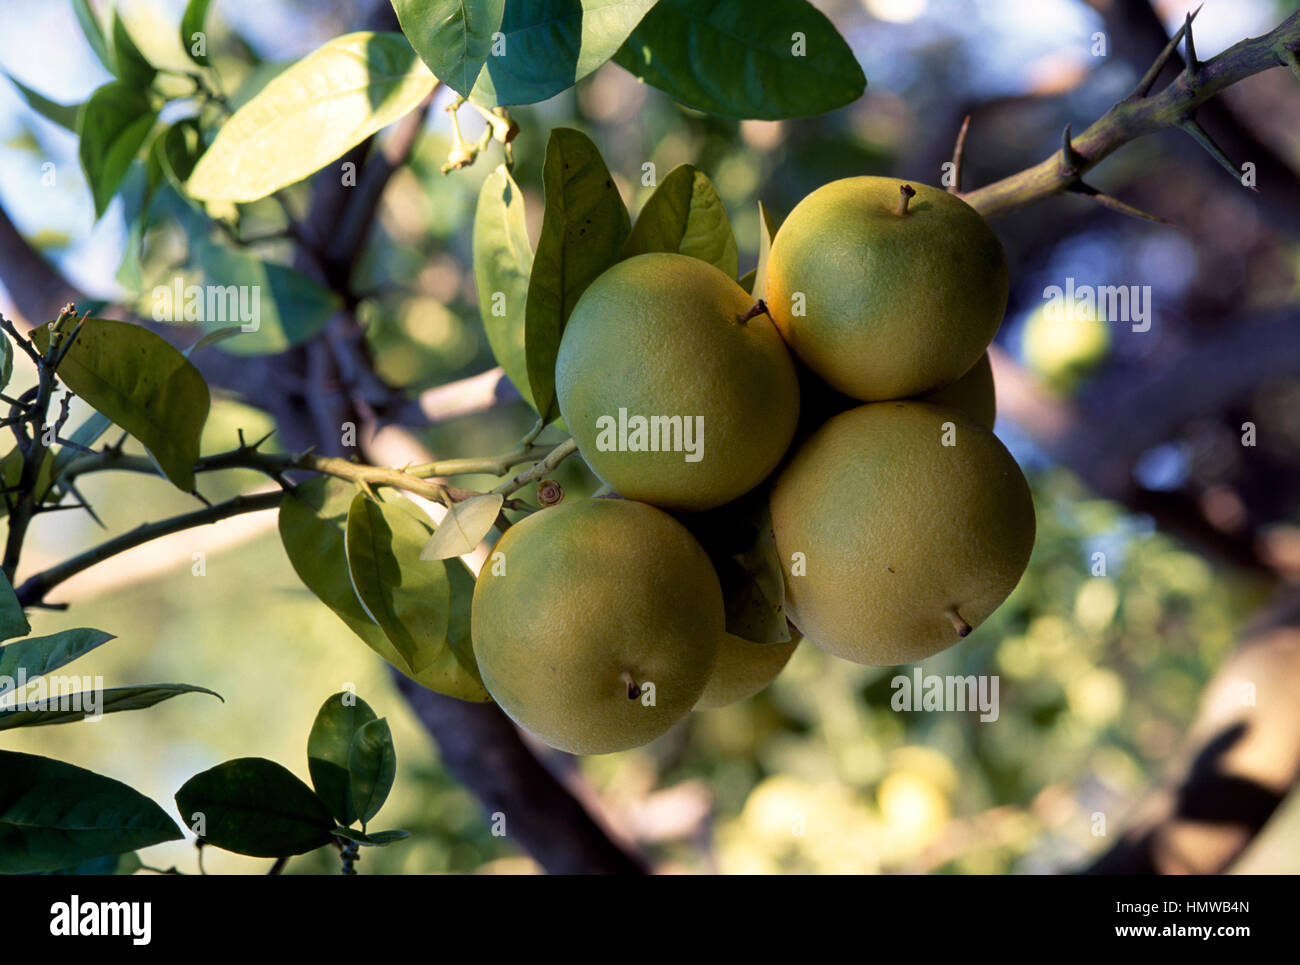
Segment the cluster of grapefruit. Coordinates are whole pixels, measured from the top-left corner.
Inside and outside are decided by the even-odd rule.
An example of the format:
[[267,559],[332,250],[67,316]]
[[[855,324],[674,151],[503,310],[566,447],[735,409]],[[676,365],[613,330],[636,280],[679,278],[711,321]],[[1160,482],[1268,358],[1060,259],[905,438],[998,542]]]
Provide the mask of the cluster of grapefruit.
[[[1028,484],[1014,459],[993,433],[994,393],[986,350],[1001,322],[1009,289],[1005,256],[996,236],[975,210],[939,188],[863,176],[827,184],[803,199],[777,231],[765,264],[762,300],[703,260],[676,253],[644,253],[615,264],[588,287],[570,314],[557,357],[556,386],[561,413],[585,461],[615,495],[566,501],[529,515],[506,531],[477,581],[471,614],[474,651],[486,689],[515,722],[551,746],[576,753],[612,752],[648,743],[691,712],[750,697],[777,676],[803,638],[839,658],[886,666],[920,660],[957,642],[988,617],[1017,585],[1034,544],[1035,518]],[[723,592],[712,559],[688,528],[692,518],[756,494],[766,498],[792,638],[785,642],[757,642],[729,632]]]

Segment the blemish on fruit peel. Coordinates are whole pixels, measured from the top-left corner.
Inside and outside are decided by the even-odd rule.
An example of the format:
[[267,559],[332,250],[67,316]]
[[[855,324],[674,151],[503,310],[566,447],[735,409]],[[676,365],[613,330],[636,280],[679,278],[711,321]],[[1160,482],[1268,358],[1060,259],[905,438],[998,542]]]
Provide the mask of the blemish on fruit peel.
[[891,688],[895,691],[891,699],[891,708],[897,712],[951,712],[980,711],[979,720],[983,722],[995,722],[999,717],[999,677],[995,675],[927,675],[917,666],[911,676],[900,674],[891,678]]
[[619,408],[617,417],[606,415],[598,417],[595,424],[597,431],[596,448],[600,451],[655,452],[682,452],[687,463],[697,463],[703,459],[704,416],[628,415],[627,408]]

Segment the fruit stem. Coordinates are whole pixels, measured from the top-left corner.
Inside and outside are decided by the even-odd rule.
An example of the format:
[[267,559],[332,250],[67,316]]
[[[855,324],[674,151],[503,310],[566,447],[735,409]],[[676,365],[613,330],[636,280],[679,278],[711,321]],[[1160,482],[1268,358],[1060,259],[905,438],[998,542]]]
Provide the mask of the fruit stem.
[[641,696],[641,689],[634,679],[628,671],[625,671],[620,674],[620,680],[626,684],[627,688],[627,695],[629,700],[635,700]]
[[900,199],[896,211],[899,216],[905,216],[908,212],[909,201],[916,193],[915,189],[906,183],[900,186]]
[[964,638],[972,632],[972,628],[960,615],[955,606],[950,606],[944,611],[960,638]]
[[755,317],[761,314],[766,314],[770,318],[770,313],[764,300],[760,298],[749,308],[745,314],[740,317],[739,323],[743,324]]

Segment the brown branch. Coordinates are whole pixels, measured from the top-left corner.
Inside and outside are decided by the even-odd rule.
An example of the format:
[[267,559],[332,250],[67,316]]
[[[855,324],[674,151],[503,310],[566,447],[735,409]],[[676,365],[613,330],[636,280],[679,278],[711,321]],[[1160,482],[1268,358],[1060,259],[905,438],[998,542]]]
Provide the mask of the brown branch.
[[[988,218],[997,217],[1047,197],[1067,191],[1104,158],[1132,140],[1163,130],[1187,126],[1198,106],[1226,88],[1264,70],[1288,65],[1288,55],[1300,47],[1300,13],[1295,13],[1266,35],[1240,42],[1210,60],[1199,64],[1195,71],[1184,71],[1158,93],[1143,95],[1146,78],[1133,95],[1118,103],[1071,141],[1073,155],[1067,159],[1058,151],[1035,166],[960,196]],[[1159,60],[1148,78],[1153,81],[1165,64]]]

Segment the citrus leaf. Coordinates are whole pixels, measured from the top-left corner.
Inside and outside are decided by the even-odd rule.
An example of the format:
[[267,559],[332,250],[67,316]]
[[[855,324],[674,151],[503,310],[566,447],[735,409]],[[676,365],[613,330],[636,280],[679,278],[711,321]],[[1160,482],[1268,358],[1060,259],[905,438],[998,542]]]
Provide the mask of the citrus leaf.
[[6,388],[12,377],[14,361],[14,347],[8,336],[0,333],[0,391]]
[[727,632],[755,643],[786,642],[791,638],[785,612],[783,572],[772,534],[765,487],[761,487],[725,506],[681,517],[681,521],[693,534],[709,555],[723,591]]
[[114,635],[92,628],[74,628],[45,636],[28,638],[10,643],[0,648],[0,696],[14,688],[20,675],[28,681],[71,662],[110,640],[115,639]]
[[207,201],[247,202],[257,200],[310,175],[374,133],[416,108],[434,88],[436,80],[400,33],[362,31],[334,38],[275,77],[225,123],[208,149],[200,159],[187,186],[190,196]]
[[781,119],[819,114],[846,105],[861,96],[867,81],[845,40],[825,16],[804,0],[766,0],[758,5],[744,0],[660,0],[612,58],[618,65],[687,106],[726,117],[757,119]]
[[[427,668],[413,673],[379,625],[373,621],[354,591],[346,551],[346,524],[356,489],[350,482],[320,476],[296,487],[282,502],[279,517],[280,538],[300,580],[357,634],[368,646],[398,670],[429,689],[461,699],[482,702],[490,699],[477,674],[474,663],[449,646],[431,655],[420,655]],[[417,507],[408,500],[396,496],[391,503],[419,525],[419,535],[405,526],[400,556],[420,568],[440,567],[437,563],[419,563],[418,553],[432,531],[432,524]]]
[[346,691],[328,697],[318,712],[310,732],[307,745],[308,768],[315,791],[341,825],[351,825],[357,818],[352,799],[351,781],[348,768],[349,752],[354,736],[363,726],[376,719],[373,710],[353,693]]
[[523,398],[535,408],[528,380],[525,347],[525,315],[530,272],[533,264],[533,252],[527,236],[523,195],[507,169],[502,164],[485,179],[478,198],[473,229],[474,272],[482,321],[494,356]]
[[77,130],[78,115],[80,110],[80,105],[64,105],[51,100],[23,84],[6,72],[0,71],[19,92],[32,110],[54,123],[75,134]]
[[[194,491],[193,467],[198,458],[200,438],[210,405],[209,389],[199,371],[165,339],[136,324],[88,317],[59,367],[58,376],[74,393],[143,443],[170,481],[185,492]],[[31,336],[43,353],[49,351],[49,327],[37,326]],[[64,320],[64,331],[71,331],[72,319]]]
[[[473,686],[465,688],[467,693],[481,693],[483,700],[489,699],[486,691],[483,687],[473,650],[471,631],[472,603],[476,580],[474,575],[461,559],[446,560],[444,564],[448,578],[450,591],[450,608],[447,638],[448,644],[464,672],[472,681]],[[477,699],[471,696],[463,699]]]
[[0,750],[0,773],[5,774],[0,786],[0,874],[17,874],[60,870],[97,857],[118,854],[184,837],[161,807],[126,784],[72,765],[44,757]]
[[682,164],[670,171],[651,196],[640,213],[623,249],[623,258],[649,252],[673,252],[695,257],[717,267],[733,279],[738,273],[738,249],[726,210],[707,176],[689,164]]
[[759,201],[759,208],[760,243],[757,264],[748,290],[755,299],[765,298],[767,266],[772,241],[776,234],[777,226],[762,202]]
[[202,274],[204,307],[191,309],[187,291],[182,293],[182,304],[177,306],[174,288],[171,295],[172,313],[176,321],[200,320],[208,332],[226,329],[232,321],[240,325],[239,336],[223,343],[222,350],[237,355],[260,355],[276,353],[309,340],[321,331],[342,304],[338,297],[295,269],[263,260],[253,255],[236,251],[202,238],[193,246],[192,263]]
[[[51,695],[47,700],[34,700],[25,704],[20,701],[14,706],[0,707],[0,730],[32,726],[41,726],[74,722],[106,714],[147,708],[181,694],[190,693],[205,693],[222,699],[219,694],[206,688],[185,684],[153,684],[106,689],[98,691]],[[44,709],[44,703],[53,704],[53,709]]]
[[354,810],[363,827],[374,817],[386,800],[394,782],[396,771],[396,758],[390,729],[386,720],[381,718],[365,724],[354,735],[349,749],[348,763]]
[[472,552],[492,528],[504,503],[504,495],[489,493],[471,497],[461,502],[453,503],[421,551],[419,559],[424,561],[449,559]]
[[502,24],[505,0],[392,0],[402,31],[434,75],[462,96],[468,96],[483,69],[492,47],[493,35]]
[[382,847],[400,840],[410,837],[410,832],[399,829],[366,833],[347,828],[336,828],[331,831],[337,837],[342,838],[364,846],[375,846]]
[[142,54],[130,35],[116,8],[111,13],[115,72],[122,81],[142,91],[150,87],[156,74],[156,70]]
[[281,765],[263,758],[241,758],[226,762],[194,776],[177,791],[175,799],[182,818],[193,828],[201,826],[200,840],[232,852],[258,857],[280,857],[308,852],[331,842],[334,821],[327,807],[306,784]]
[[444,569],[419,565],[419,551],[411,552],[412,547],[424,545],[427,530],[393,503],[381,503],[360,492],[354,498],[348,515],[346,547],[351,582],[364,608],[382,629],[413,674],[423,671],[436,652],[444,647],[447,622],[448,592]]
[[656,2],[650,0],[535,0],[529,3],[508,3],[499,27],[504,39],[504,55],[487,57],[485,70],[479,75],[471,96],[475,102],[488,106],[529,104],[544,100],[568,89],[609,60]]
[[[206,30],[205,26],[210,0],[188,0],[181,21],[179,34],[182,47],[193,61],[202,66],[209,66],[209,59],[206,53]],[[196,34],[203,34],[204,53],[195,54]]]
[[195,119],[187,118],[176,122],[154,139],[150,151],[150,159],[156,170],[155,178],[162,174],[178,190],[183,188],[203,150],[202,134]]
[[[14,637],[25,636],[30,632],[31,628],[20,603],[8,578],[0,571],[0,640],[6,640]],[[1,659],[4,651],[0,650]],[[0,667],[4,664],[0,659]],[[0,681],[1,688],[4,681]]]
[[99,19],[90,5],[89,0],[73,0],[73,8],[79,24],[86,39],[101,64],[112,72],[114,64],[107,38]]
[[564,327],[576,302],[588,285],[615,261],[629,233],[630,223],[625,205],[596,146],[581,132],[567,128],[554,128],[549,137],[543,171],[545,205],[542,226],[528,289],[525,327],[528,379],[537,409],[549,422],[558,415],[555,393],[555,361]]
[[97,89],[84,106],[81,116],[79,157],[92,192],[96,218],[101,217],[120,186],[132,162],[145,142],[157,116],[143,90],[123,81],[113,81]]

